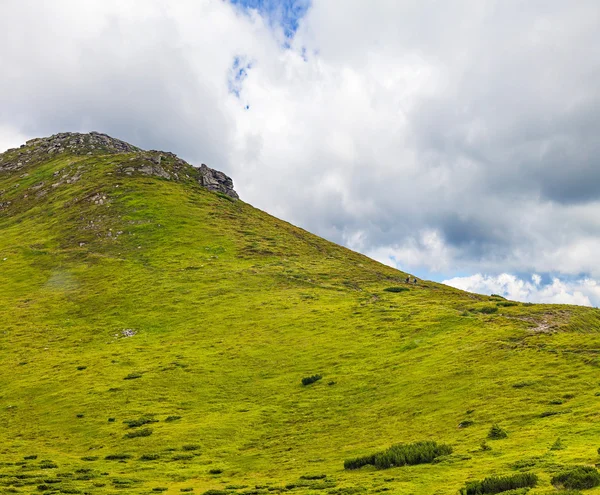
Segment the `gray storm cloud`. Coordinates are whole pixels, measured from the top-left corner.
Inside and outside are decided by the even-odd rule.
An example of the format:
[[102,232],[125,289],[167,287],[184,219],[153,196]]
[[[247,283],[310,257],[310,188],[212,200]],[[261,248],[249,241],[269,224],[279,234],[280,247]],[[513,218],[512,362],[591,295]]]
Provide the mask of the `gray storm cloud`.
[[100,130],[143,147],[168,149],[195,163],[207,162],[233,176],[242,199],[314,232],[410,271],[457,273],[547,272],[600,277],[595,257],[600,245],[600,8],[595,0],[518,2],[481,0],[445,2],[375,1],[314,1],[290,41],[256,12],[245,12],[222,1],[187,2],[131,1],[80,2],[60,0],[51,3],[4,0],[0,5],[0,145],[21,144],[15,140],[67,130]]

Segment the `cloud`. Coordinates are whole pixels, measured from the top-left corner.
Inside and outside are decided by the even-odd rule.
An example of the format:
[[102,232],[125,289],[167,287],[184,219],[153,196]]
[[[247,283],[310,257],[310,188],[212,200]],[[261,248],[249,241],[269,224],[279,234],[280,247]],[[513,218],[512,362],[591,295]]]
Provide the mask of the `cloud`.
[[195,164],[205,162],[230,174],[244,200],[318,234],[414,273],[440,273],[448,278],[457,273],[553,273],[561,277],[600,277],[596,254],[600,248],[600,83],[600,13],[595,0],[584,0],[571,4],[556,0],[527,2],[459,0],[451,3],[396,1],[365,2],[360,0],[298,2],[236,1],[235,5],[220,0],[167,2],[156,0],[53,1],[4,0],[0,5],[0,66],[0,146],[18,145],[24,137],[41,136],[64,130],[100,130],[144,147],[172,150]]
[[456,277],[444,281],[445,284],[467,291],[485,294],[498,294],[510,299],[525,302],[553,303],[558,304],[571,304],[587,306],[600,306],[600,284],[590,278],[577,279],[568,281],[553,277],[546,283],[542,283],[542,276],[533,273],[530,280],[522,279],[510,274],[504,273],[495,276],[491,276],[479,274],[463,277]]

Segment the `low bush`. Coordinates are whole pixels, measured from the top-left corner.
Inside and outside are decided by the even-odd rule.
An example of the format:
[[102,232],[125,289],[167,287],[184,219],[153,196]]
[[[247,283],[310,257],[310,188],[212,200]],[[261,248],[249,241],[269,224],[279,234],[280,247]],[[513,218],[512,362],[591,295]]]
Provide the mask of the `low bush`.
[[520,473],[514,475],[499,477],[488,477],[481,481],[476,481],[468,482],[460,491],[461,495],[475,495],[494,494],[527,487],[536,487],[539,478],[533,473]]
[[497,312],[498,311],[498,307],[496,306],[484,306],[475,310],[479,312],[479,313],[486,314],[492,314]]
[[40,461],[40,469],[54,469],[58,468],[58,465],[52,461],[50,460],[44,460]]
[[155,453],[151,454],[144,454],[138,459],[141,461],[151,461],[158,460],[160,457],[160,455]]
[[550,448],[550,450],[560,450],[564,449],[564,447],[562,443],[560,438],[557,438],[557,439],[554,443]]
[[206,491],[201,495],[229,495],[227,491],[215,489],[211,489]]
[[136,430],[126,433],[123,437],[123,438],[128,439],[142,437],[147,437],[151,435],[152,433],[152,429],[150,428],[141,428],[143,429]]
[[518,304],[517,302],[509,301],[500,301],[502,302],[498,302],[495,304],[499,307],[507,307],[518,306]]
[[317,474],[315,475],[304,475],[300,476],[300,479],[307,480],[316,480],[325,479],[327,475],[325,474]]
[[80,458],[82,459],[80,460],[84,461],[88,461],[90,462],[98,460],[98,457],[96,456],[85,456]]
[[383,290],[387,292],[398,293],[406,291],[409,291],[409,289],[404,287],[390,287],[383,289]]
[[591,488],[600,485],[600,473],[595,467],[589,466],[576,466],[576,467],[560,472],[551,479],[551,483],[554,485],[570,489],[582,489]]
[[119,453],[117,454],[112,454],[105,456],[104,460],[126,460],[131,458],[133,456],[130,454],[123,453]]
[[191,451],[200,450],[201,446],[196,444],[187,444],[182,446],[182,450],[185,451]]
[[154,487],[153,489],[152,487],[152,492],[164,492],[168,490],[168,488],[164,487]]
[[452,447],[442,444],[438,445],[435,441],[424,441],[411,444],[401,444],[395,445],[382,452],[358,458],[346,460],[343,467],[348,470],[357,469],[367,465],[373,465],[379,469],[383,469],[397,466],[412,465],[430,463],[437,457],[452,454]]
[[142,417],[137,419],[131,420],[124,420],[123,423],[127,425],[130,428],[136,428],[144,425],[158,422],[158,420],[148,417]]
[[170,422],[175,421],[181,419],[181,416],[173,415],[172,416],[168,416],[165,420],[166,422]]
[[499,425],[495,424],[489,430],[487,438],[490,439],[494,440],[507,438],[508,435],[506,431],[502,429]]
[[193,492],[194,490],[194,488],[190,487],[185,487],[180,489],[180,492]]
[[213,469],[208,470],[209,474],[216,475],[221,474],[223,473],[223,469],[217,468],[213,468]]
[[137,373],[133,372],[135,373],[131,373],[124,377],[124,380],[128,380],[137,379],[142,377],[142,375],[141,373]]
[[29,455],[24,457],[24,460],[36,460],[38,457],[38,455]]
[[474,423],[474,421],[470,420],[464,420],[458,424],[458,428],[466,428],[473,425]]
[[190,454],[176,454],[178,455],[174,455],[171,459],[174,461],[185,461],[192,460],[194,457],[194,455]]
[[314,375],[302,378],[301,383],[302,381],[302,385],[306,386],[311,384],[322,379],[322,377],[319,373]]

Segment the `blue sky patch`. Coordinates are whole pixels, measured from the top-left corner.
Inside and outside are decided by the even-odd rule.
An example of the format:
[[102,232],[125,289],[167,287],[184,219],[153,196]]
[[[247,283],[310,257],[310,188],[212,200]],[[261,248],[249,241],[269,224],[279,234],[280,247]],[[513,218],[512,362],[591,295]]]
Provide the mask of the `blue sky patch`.
[[285,37],[289,39],[293,38],[295,33],[299,26],[299,22],[306,13],[310,6],[312,0],[230,0],[232,4],[246,10],[253,9],[257,11],[266,19],[272,27],[280,27],[283,31]]

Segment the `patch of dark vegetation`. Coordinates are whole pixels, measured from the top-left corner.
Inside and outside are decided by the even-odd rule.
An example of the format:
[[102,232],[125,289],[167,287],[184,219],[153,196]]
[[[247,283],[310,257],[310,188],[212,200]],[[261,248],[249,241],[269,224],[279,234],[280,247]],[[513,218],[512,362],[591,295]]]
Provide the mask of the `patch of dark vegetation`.
[[563,450],[564,448],[564,447],[560,438],[557,438],[557,439],[549,449],[554,451],[557,450]]
[[214,475],[222,474],[223,473],[223,469],[217,468],[213,468],[208,471],[209,474]]
[[506,431],[499,426],[498,424],[494,424],[490,429],[487,436],[488,439],[496,440],[501,439],[507,438],[508,435]]
[[325,474],[315,474],[313,475],[304,475],[300,476],[300,479],[307,480],[317,480],[324,479],[328,476]]
[[143,437],[147,437],[151,435],[153,431],[151,428],[141,428],[143,429],[135,430],[127,433],[122,437],[126,439],[127,439]]
[[522,459],[514,462],[510,467],[513,469],[518,470],[529,469],[537,465],[540,459],[536,458],[531,458],[529,459]]
[[589,466],[578,466],[562,471],[552,477],[551,481],[552,485],[569,489],[583,489],[592,488],[600,485],[600,473],[595,467]]
[[516,383],[515,382],[512,386],[513,388],[517,388],[518,389],[527,387],[531,386],[535,384],[535,382],[531,381],[521,381]]
[[302,378],[301,383],[302,381],[302,385],[306,386],[316,382],[322,379],[322,375],[318,374]]
[[182,418],[180,417],[182,416],[173,415],[172,416],[168,416],[165,420],[165,422],[171,422],[176,421]]
[[38,457],[38,455],[27,455],[29,456],[24,456],[24,460],[36,460]]
[[497,312],[499,307],[495,306],[482,306],[484,307],[476,308],[473,311],[478,312],[482,314],[492,314]]
[[185,487],[180,489],[180,492],[193,492],[194,490],[194,488],[190,487]]
[[444,444],[439,445],[435,442],[431,441],[425,441],[408,444],[401,444],[395,445],[382,452],[344,461],[344,468],[348,470],[357,469],[367,465],[372,465],[379,469],[383,469],[398,466],[412,465],[430,463],[436,458],[442,456],[452,454],[452,447]]
[[171,459],[174,461],[186,461],[191,460],[195,457],[194,456],[193,454],[176,454],[178,455],[174,455]]
[[497,294],[492,294],[491,293],[490,298],[498,298],[504,300],[505,300],[505,297],[502,296]]
[[124,380],[127,380],[138,379],[142,377],[142,375],[141,373],[133,372],[135,373],[131,373],[124,377]]
[[196,444],[187,444],[182,446],[182,450],[185,451],[193,451],[200,450],[201,448],[201,446]]
[[164,487],[154,487],[153,489],[152,487],[152,492],[164,492],[168,490],[168,488]]
[[206,491],[201,495],[229,495],[227,491],[223,490],[211,489]]
[[481,481],[476,481],[468,482],[460,491],[461,495],[475,495],[494,494],[522,488],[527,488],[536,487],[538,480],[537,474],[529,473],[520,473],[518,474],[500,477],[488,477]]
[[540,414],[541,419],[542,418],[563,414],[567,414],[571,411],[545,411]]
[[104,460],[125,460],[133,458],[131,454],[122,453],[118,453],[116,454],[112,454],[105,456]]
[[550,401],[549,400],[549,404],[554,405],[560,405],[564,403],[565,402],[561,399],[554,399]]
[[409,291],[409,289],[405,287],[388,287],[384,289],[383,290],[387,292],[398,293],[402,292]]
[[474,421],[470,420],[464,420],[458,424],[458,428],[466,428],[473,425],[474,423]]
[[131,420],[124,420],[123,423],[127,425],[130,428],[136,428],[144,425],[158,422],[159,421],[155,419],[150,417],[142,417],[137,419]]
[[519,304],[519,303],[511,301],[502,301],[496,303],[497,307],[507,307],[518,306]]
[[93,462],[91,461],[96,461],[100,458],[97,456],[85,456],[80,458],[82,459],[80,460],[84,461]]
[[327,493],[331,495],[352,495],[365,492],[368,490],[364,487],[354,487],[350,486],[352,487],[342,487],[329,490],[328,491]]
[[77,368],[76,369],[80,371],[82,371],[88,368],[86,367],[88,366],[77,366]]
[[150,453],[152,454],[144,454],[138,459],[141,461],[151,461],[158,460],[160,457],[160,455],[155,453]]
[[78,418],[83,418],[84,416],[84,414],[80,414],[82,413],[78,414],[75,416]]
[[58,468],[58,465],[51,460],[41,460],[39,465],[40,469],[54,469]]
[[111,418],[113,417],[109,418],[108,417],[108,422],[111,423],[115,422],[116,420],[116,418]]

